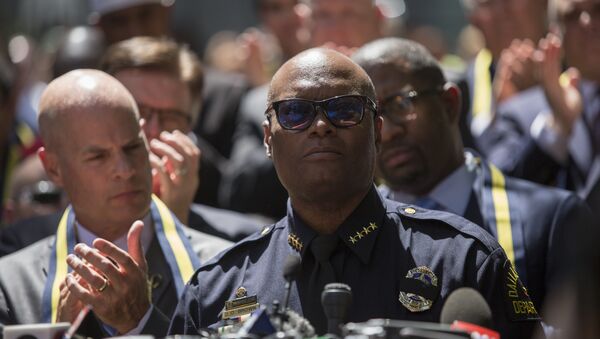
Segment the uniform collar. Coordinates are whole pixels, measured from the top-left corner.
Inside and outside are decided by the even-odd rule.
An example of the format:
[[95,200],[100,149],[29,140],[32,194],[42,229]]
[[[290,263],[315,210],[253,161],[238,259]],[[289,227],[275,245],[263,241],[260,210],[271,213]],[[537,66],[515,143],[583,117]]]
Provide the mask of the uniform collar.
[[[383,222],[386,211],[383,201],[376,188],[373,185],[365,197],[357,207],[338,228],[335,232],[344,243],[348,247],[360,258],[363,263],[368,264],[380,228],[383,226]],[[319,234],[312,229],[296,214],[295,214],[289,200],[287,216],[289,228],[288,244],[298,252],[303,259],[311,241]]]

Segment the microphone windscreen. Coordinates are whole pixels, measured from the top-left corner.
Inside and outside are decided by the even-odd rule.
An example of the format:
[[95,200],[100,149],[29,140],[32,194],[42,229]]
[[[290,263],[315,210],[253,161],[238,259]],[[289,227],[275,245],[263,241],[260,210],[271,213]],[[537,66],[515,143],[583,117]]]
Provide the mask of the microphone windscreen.
[[284,278],[288,281],[295,280],[298,275],[300,271],[301,265],[301,260],[299,256],[295,255],[289,255],[286,259],[286,260],[284,264],[283,272]]
[[491,310],[485,299],[483,297],[478,291],[472,288],[462,287],[452,292],[448,297],[442,309],[440,319],[440,323],[445,324],[451,324],[455,321],[459,321],[466,322],[488,328],[492,328],[492,315]]

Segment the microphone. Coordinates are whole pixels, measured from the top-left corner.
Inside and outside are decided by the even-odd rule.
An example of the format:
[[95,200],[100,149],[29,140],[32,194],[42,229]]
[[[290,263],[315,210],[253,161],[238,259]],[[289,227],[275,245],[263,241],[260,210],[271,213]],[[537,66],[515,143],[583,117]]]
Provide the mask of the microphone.
[[341,283],[330,283],[325,286],[321,296],[321,301],[328,323],[328,333],[338,335],[336,336],[341,336],[341,325],[343,324],[352,301],[352,294],[351,289],[348,285]]
[[63,337],[63,339],[69,339],[73,338],[76,334],[76,332],[79,328],[87,315],[92,309],[91,305],[87,304],[83,308],[78,314],[74,321],[69,328],[65,333]]
[[344,332],[347,337],[360,338],[396,338],[419,339],[468,339],[472,336],[465,331],[453,329],[447,324],[432,323],[428,322],[412,321],[385,319],[372,319],[362,323],[349,323],[344,326]]
[[63,322],[51,324],[49,323],[23,324],[17,325],[4,325],[2,332],[2,336],[6,339],[23,339],[27,338],[34,339],[61,339],[69,327],[71,323]]
[[276,300],[273,303],[272,312],[269,314],[265,308],[253,313],[251,317],[244,324],[239,331],[233,335],[237,338],[242,338],[250,336],[261,337],[279,337],[275,334],[278,330],[283,336],[291,333],[295,335],[287,337],[313,337],[315,333],[313,328],[307,320],[288,308],[292,284],[297,278],[301,270],[301,260],[299,256],[295,255],[289,255],[285,261],[283,269],[283,276],[286,281],[285,288],[285,297],[284,304],[280,305]]
[[451,329],[462,330],[472,335],[477,335],[481,336],[486,335],[491,339],[500,339],[499,333],[491,329],[492,325],[492,313],[490,308],[481,294],[475,289],[466,287],[462,287],[452,292],[448,297],[441,311],[440,322],[443,324],[450,324]]
[[283,275],[286,282],[285,287],[286,291],[284,304],[283,305],[283,310],[287,309],[289,303],[289,299],[291,290],[291,286],[292,282],[296,280],[296,279],[300,273],[301,267],[301,260],[299,256],[295,255],[289,255],[286,259],[283,270]]

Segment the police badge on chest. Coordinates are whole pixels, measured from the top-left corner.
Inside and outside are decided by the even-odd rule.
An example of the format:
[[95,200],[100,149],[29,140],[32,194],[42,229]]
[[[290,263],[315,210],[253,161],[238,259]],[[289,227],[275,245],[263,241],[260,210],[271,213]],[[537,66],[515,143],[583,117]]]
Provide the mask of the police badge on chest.
[[422,312],[430,309],[437,298],[439,293],[438,279],[431,269],[425,266],[419,266],[408,271],[406,277],[401,281],[400,285],[399,300],[405,308],[412,312]]

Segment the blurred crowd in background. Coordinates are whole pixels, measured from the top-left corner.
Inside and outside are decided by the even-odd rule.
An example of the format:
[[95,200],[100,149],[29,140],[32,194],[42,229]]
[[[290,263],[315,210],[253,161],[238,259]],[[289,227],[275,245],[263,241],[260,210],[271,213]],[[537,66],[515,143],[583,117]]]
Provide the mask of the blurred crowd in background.
[[[421,43],[438,59],[448,79],[458,84],[462,91],[461,132],[465,146],[474,149],[509,174],[543,184],[571,190],[587,201],[595,214],[599,211],[600,143],[600,105],[600,1],[590,0],[412,0],[223,0],[219,1],[167,0],[2,0],[0,4],[0,160],[1,224],[7,226],[35,216],[61,212],[68,203],[62,191],[48,179],[35,153],[40,146],[37,122],[37,105],[41,93],[49,81],[71,70],[82,68],[100,68],[111,45],[138,36],[165,37],[188,46],[202,62],[201,93],[190,93],[201,97],[186,121],[170,129],[161,112],[141,112],[148,122],[145,132],[149,139],[158,138],[161,131],[179,129],[195,141],[201,152],[198,189],[193,202],[254,215],[262,220],[277,220],[285,214],[287,193],[278,181],[270,159],[265,155],[261,125],[266,107],[267,87],[272,75],[283,62],[309,47],[328,46],[348,55],[367,42],[386,36],[404,37]],[[597,277],[600,271],[598,253],[585,253],[584,266]],[[586,285],[592,302],[598,300],[598,289]],[[590,133],[583,143],[576,137],[583,127]],[[554,130],[553,134],[545,133],[547,127]]]
[[[35,153],[40,144],[37,134],[37,104],[41,93],[49,81],[71,70],[79,68],[97,68],[105,50],[110,44],[135,36],[166,36],[189,46],[202,60],[207,81],[203,93],[203,106],[200,117],[192,129],[201,140],[203,157],[210,157],[211,164],[201,169],[204,178],[196,198],[197,202],[276,218],[284,214],[284,199],[258,207],[258,200],[245,201],[253,188],[232,186],[253,184],[245,179],[235,179],[244,174],[234,173],[247,163],[233,159],[236,132],[243,115],[244,103],[264,106],[252,91],[268,83],[271,76],[281,63],[306,48],[332,42],[349,50],[380,36],[405,36],[425,44],[447,68],[459,74],[465,70],[466,64],[483,46],[483,38],[476,28],[466,23],[466,15],[459,1],[427,1],[377,0],[377,14],[364,9],[364,4],[343,4],[340,0],[327,5],[315,16],[309,4],[294,0],[218,1],[133,1],[29,0],[0,2],[0,66],[2,114],[0,118],[0,156],[1,171],[0,188],[3,194],[2,224],[11,224],[21,219],[62,209],[67,203],[59,188],[47,179]],[[276,187],[280,197],[286,196],[281,187]],[[430,11],[431,5],[438,7],[439,11]]]

